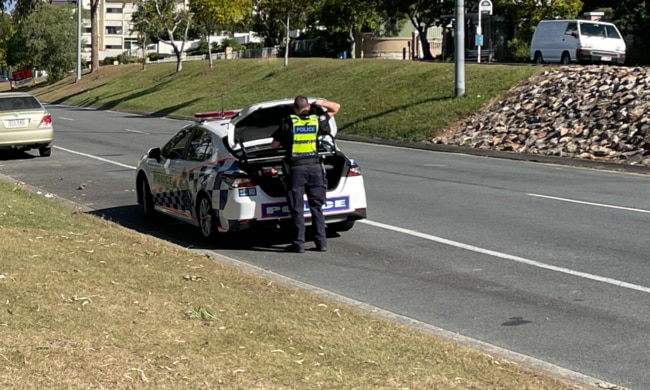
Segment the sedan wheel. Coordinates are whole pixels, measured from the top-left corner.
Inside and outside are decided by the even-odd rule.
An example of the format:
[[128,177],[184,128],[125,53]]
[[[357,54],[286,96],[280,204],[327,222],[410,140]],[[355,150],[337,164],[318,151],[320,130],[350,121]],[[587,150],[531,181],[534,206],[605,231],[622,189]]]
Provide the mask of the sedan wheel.
[[155,214],[153,196],[147,181],[146,178],[140,178],[139,183],[139,188],[142,199],[143,212],[146,217],[151,218]]
[[51,147],[47,146],[43,146],[39,147],[39,155],[42,157],[49,157],[51,154]]
[[214,211],[213,210],[210,199],[204,195],[200,197],[199,202],[197,206],[197,212],[199,228],[202,236],[206,239],[211,239],[215,237],[216,233],[216,227]]

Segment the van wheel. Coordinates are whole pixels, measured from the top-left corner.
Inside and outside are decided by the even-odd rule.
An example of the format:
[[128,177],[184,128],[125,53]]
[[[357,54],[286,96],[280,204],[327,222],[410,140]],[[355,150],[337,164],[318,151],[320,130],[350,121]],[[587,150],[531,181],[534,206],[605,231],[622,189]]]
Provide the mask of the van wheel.
[[565,52],[562,55],[560,63],[563,65],[568,65],[570,62],[570,57],[569,53]]
[[543,57],[541,53],[540,52],[536,52],[534,58],[534,63],[539,65],[543,64]]

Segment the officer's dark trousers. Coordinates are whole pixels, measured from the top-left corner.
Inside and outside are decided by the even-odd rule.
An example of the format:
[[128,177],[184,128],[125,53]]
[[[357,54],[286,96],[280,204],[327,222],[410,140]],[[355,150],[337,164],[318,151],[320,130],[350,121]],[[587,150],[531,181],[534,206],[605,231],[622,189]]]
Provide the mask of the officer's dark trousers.
[[294,238],[293,243],[304,249],[305,241],[304,204],[304,194],[306,194],[312,219],[312,225],[314,229],[314,242],[319,247],[326,247],[326,241],[325,223],[323,215],[322,207],[325,202],[326,192],[322,167],[320,164],[310,164],[306,165],[291,166],[291,185],[287,193],[287,198],[294,225]]

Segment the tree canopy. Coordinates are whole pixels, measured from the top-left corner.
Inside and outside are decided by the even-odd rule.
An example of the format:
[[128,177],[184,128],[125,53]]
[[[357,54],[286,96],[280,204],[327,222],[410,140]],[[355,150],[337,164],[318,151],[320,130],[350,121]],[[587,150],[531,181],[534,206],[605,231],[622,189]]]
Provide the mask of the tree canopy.
[[40,3],[18,26],[16,32],[9,41],[7,47],[7,64],[16,67],[31,66],[48,72],[50,79],[58,80],[64,77],[70,70],[74,69],[76,61],[76,20],[72,6],[53,6],[46,3]]

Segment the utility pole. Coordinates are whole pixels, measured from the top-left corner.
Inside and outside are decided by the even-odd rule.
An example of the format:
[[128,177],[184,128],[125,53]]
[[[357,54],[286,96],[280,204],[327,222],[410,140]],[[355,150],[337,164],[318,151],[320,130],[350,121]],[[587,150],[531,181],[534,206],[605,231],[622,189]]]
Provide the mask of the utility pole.
[[464,0],[455,0],[455,57],[455,97],[459,97],[465,95],[465,31],[464,8]]

